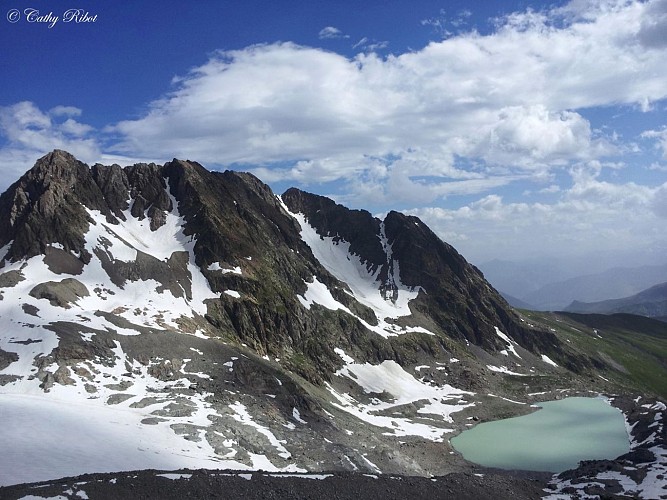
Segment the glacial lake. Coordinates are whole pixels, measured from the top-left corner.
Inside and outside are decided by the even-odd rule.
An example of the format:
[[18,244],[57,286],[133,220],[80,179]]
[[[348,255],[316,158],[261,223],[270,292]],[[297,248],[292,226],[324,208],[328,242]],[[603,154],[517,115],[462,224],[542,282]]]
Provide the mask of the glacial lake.
[[572,397],[561,400],[537,403],[542,409],[528,415],[480,424],[451,439],[451,445],[469,461],[489,467],[538,471],[559,472],[576,467],[581,460],[612,459],[629,451],[629,439],[622,413],[608,404],[603,398]]

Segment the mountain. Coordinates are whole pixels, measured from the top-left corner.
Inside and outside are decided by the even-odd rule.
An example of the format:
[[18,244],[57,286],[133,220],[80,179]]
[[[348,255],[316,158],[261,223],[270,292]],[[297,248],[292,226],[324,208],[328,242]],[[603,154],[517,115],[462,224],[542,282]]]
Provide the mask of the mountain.
[[599,313],[603,314],[626,313],[664,320],[667,320],[667,283],[663,283],[652,287],[639,293],[626,298],[589,303],[573,301],[565,310],[569,312],[584,313]]
[[508,303],[508,304],[514,308],[533,310],[537,308],[515,297],[503,292],[500,292],[502,296]]
[[495,259],[478,265],[487,279],[497,289],[510,296],[520,299],[524,296],[536,291],[542,287],[551,283],[561,281],[565,278],[576,277],[576,271],[570,266],[553,259],[545,260],[533,260],[518,262],[506,260]]
[[493,260],[480,266],[486,278],[507,297],[511,297],[532,307],[516,306],[541,310],[562,310],[573,301],[592,302],[629,296],[667,280],[667,264],[630,267],[612,267],[600,272],[591,272],[590,265],[587,273],[570,264],[566,265],[556,260],[519,263],[509,261]]
[[[572,391],[611,390],[633,382],[621,372],[616,382],[604,382],[618,371],[615,360],[561,337],[561,331],[517,314],[475,268],[417,218],[392,211],[382,220],[363,210],[350,210],[326,198],[291,188],[279,197],[253,175],[236,172],[210,172],[196,162],[175,159],[165,164],[87,165],[58,149],[38,160],[36,165],[0,195],[0,405],[3,417],[0,444],[12,460],[0,465],[0,485],[134,469],[223,469],[286,472],[352,471],[427,476],[474,470],[450,445],[448,438],[476,421],[521,414],[541,398]],[[492,470],[485,481],[493,485]]]

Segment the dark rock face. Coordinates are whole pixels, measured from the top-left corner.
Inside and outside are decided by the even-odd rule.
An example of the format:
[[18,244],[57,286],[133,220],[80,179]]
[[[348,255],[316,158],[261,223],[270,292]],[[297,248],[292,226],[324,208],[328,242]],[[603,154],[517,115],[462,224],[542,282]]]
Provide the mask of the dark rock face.
[[[6,258],[12,261],[44,253],[50,243],[61,243],[66,251],[72,250],[78,253],[84,249],[83,235],[88,226],[87,215],[83,206],[109,213],[108,208],[99,189],[92,179],[89,167],[67,153],[56,150],[37,161],[34,167],[0,196],[0,212],[3,216],[0,222],[0,245],[13,241]],[[82,256],[84,262],[90,257]]]

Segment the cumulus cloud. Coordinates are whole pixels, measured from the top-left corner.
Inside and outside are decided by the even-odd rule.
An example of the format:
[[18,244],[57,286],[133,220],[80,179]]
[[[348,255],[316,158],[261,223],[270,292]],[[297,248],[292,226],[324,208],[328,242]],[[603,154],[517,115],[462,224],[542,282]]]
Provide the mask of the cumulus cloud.
[[[425,156],[420,168],[431,169],[437,163],[451,169],[460,157],[470,165],[483,165],[488,177],[532,172],[536,177],[569,164],[619,154],[623,147],[617,136],[601,136],[577,109],[623,104],[644,107],[667,96],[667,51],[646,50],[647,26],[657,23],[665,0],[647,2],[602,0],[598,2],[572,2],[565,7],[542,12],[518,12],[499,20],[495,31],[485,36],[471,30],[430,44],[420,50],[382,57],[371,51],[349,58],[324,50],[283,43],[254,46],[242,50],[218,52],[208,62],[178,79],[174,91],[153,102],[144,116],[115,124],[113,131],[124,138],[114,148],[120,153],[154,157],[164,151],[210,163],[251,165],[272,178],[303,180],[308,176],[328,180],[358,181],[369,158],[382,158],[394,166],[385,180],[410,179],[409,162],[400,162],[417,149]],[[339,29],[329,26],[319,33],[326,38],[343,36]],[[275,162],[282,167],[269,173]]]

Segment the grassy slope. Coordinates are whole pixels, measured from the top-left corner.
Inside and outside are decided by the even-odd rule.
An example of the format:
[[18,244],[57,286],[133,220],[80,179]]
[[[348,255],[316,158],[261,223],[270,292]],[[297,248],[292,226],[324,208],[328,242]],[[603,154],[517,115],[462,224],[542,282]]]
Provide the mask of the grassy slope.
[[600,375],[620,386],[667,398],[667,323],[628,314],[617,314],[611,315],[539,312],[533,311],[520,311],[526,318],[533,322],[541,324],[551,329],[568,345],[592,358],[604,361],[611,368],[599,372]]

